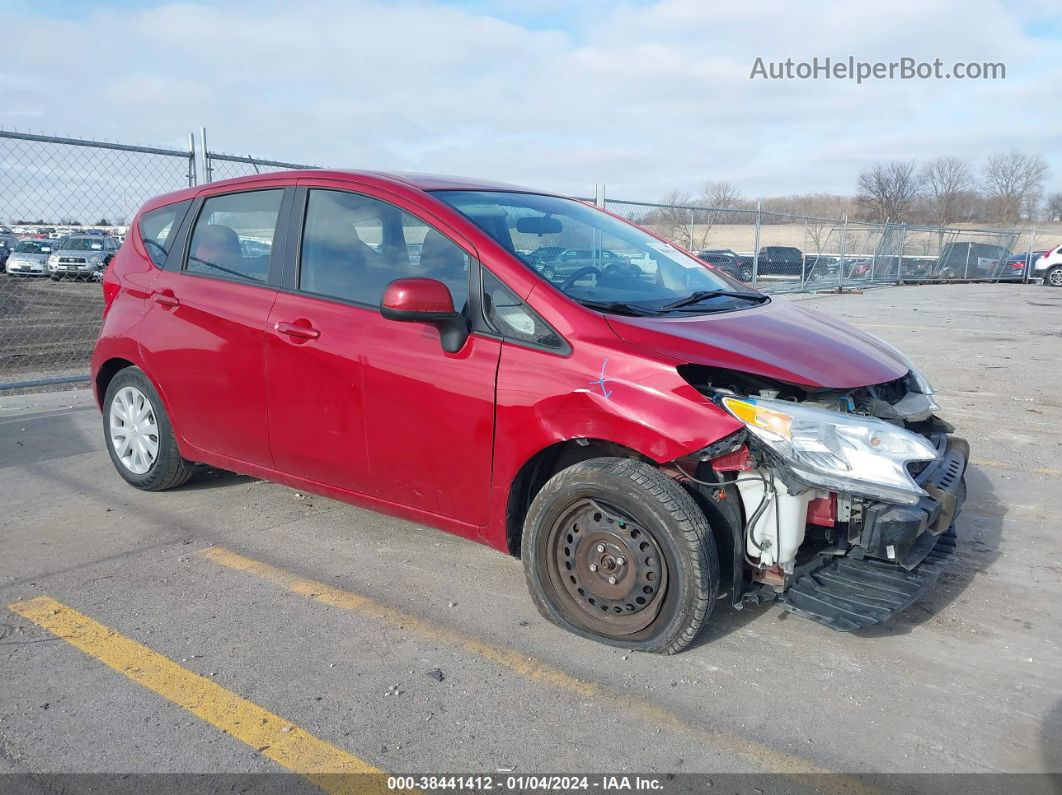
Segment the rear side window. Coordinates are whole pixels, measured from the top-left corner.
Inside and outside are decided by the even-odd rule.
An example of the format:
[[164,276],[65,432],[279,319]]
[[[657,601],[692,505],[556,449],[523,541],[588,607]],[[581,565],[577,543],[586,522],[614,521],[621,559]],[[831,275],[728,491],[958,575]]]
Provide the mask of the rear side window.
[[141,239],[153,263],[159,267],[163,267],[181,220],[190,202],[181,202],[153,210],[142,215],[139,224]]
[[272,189],[210,197],[205,201],[194,228],[185,270],[240,281],[264,282],[268,279],[270,257],[284,189]]
[[491,327],[501,336],[537,346],[558,350],[564,350],[566,345],[558,334],[514,293],[500,282],[490,271],[483,269],[482,273],[483,295],[483,310],[485,318]]

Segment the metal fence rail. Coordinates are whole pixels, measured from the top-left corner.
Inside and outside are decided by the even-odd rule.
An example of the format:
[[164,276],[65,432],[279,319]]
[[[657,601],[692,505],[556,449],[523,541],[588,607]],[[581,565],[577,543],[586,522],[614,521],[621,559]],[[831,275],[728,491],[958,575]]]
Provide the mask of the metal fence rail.
[[[822,290],[856,286],[923,281],[1019,279],[1028,273],[1028,265],[1014,269],[1005,255],[1038,245],[1035,231],[1020,238],[1018,231],[940,228],[791,215],[753,208],[719,208],[610,199],[600,190],[592,202],[646,227],[761,289],[772,291]],[[204,131],[187,137],[187,146],[143,146],[0,130],[0,241],[26,241],[32,233],[52,236],[39,242],[55,246],[64,235],[95,233],[122,237],[140,204],[152,197],[196,184],[284,169],[307,169],[315,166],[211,151]],[[98,283],[68,278],[76,274],[52,270],[45,264],[39,275],[10,263],[0,278],[0,389],[62,382],[87,378],[88,360],[98,332],[103,304]],[[0,261],[16,263],[8,258],[10,248],[0,248]]]
[[1018,231],[931,227],[889,223],[881,224],[780,213],[756,208],[717,208],[694,205],[675,205],[605,198],[606,209],[643,226],[760,289],[772,292],[823,290],[851,287],[934,281],[983,281],[1020,280],[1026,276],[1026,267],[1016,268],[1006,261],[1016,245]]

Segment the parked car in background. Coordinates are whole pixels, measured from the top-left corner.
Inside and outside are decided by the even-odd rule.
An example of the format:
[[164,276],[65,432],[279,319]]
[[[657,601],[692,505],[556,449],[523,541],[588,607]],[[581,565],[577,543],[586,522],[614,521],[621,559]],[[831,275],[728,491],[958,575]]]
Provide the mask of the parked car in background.
[[52,242],[48,240],[24,239],[17,243],[6,264],[6,273],[14,275],[39,276],[47,276],[47,260],[53,249]]
[[1009,255],[1009,251],[1005,247],[993,244],[967,241],[958,241],[947,244],[929,274],[938,279],[981,279],[996,278],[999,274],[999,263]]
[[0,270],[2,270],[10,255],[16,246],[18,241],[14,235],[5,233],[0,233]]
[[[902,353],[884,341],[835,319],[751,289],[633,224],[571,198],[450,177],[310,170],[264,174],[193,187],[147,202],[104,278],[102,325],[90,366],[108,454],[120,477],[136,488],[155,492],[184,484],[201,464],[235,470],[446,529],[520,558],[532,600],[546,619],[581,636],[628,649],[672,654],[691,644],[722,594],[734,605],[768,600],[839,631],[879,625],[928,590],[957,545],[953,522],[963,504],[969,446],[940,418],[929,382]],[[549,286],[513,237],[557,246],[568,240],[598,240],[586,275]],[[599,255],[605,247],[640,265],[628,269]],[[269,245],[266,256],[247,255],[243,240]],[[417,264],[408,257],[410,242],[422,243]]]
[[631,263],[630,259],[607,249],[565,248],[554,254],[555,247],[546,247],[552,256],[542,256],[539,249],[532,253],[531,260],[537,264],[537,269],[550,281],[566,280],[577,272],[592,269],[605,271],[609,269],[615,270],[619,269],[629,273],[634,273],[639,269]]
[[1024,281],[1027,277],[1032,278],[1035,264],[1048,251],[1042,250],[1011,254],[1005,260],[999,276],[1001,281]]
[[1033,278],[1042,278],[1045,286],[1062,287],[1062,244],[1043,253],[1032,265],[1031,274]]
[[120,246],[115,239],[107,236],[72,235],[61,240],[51,253],[47,262],[48,274],[53,281],[69,278],[83,280],[94,280],[99,278],[98,272],[102,272]]
[[743,256],[741,264],[743,269],[747,266],[751,269],[754,265],[759,276],[789,276],[802,277],[805,268],[803,252],[799,248],[783,246],[764,246],[759,251],[758,261],[754,261],[754,256]]
[[697,257],[701,260],[716,267],[743,282],[751,282],[753,274],[751,262],[746,260],[730,249],[706,249],[698,252]]

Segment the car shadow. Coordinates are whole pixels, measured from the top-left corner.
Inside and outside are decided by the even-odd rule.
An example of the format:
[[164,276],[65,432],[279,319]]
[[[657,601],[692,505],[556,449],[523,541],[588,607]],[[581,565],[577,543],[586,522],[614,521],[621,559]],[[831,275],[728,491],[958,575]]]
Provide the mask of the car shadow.
[[208,466],[200,466],[191,479],[178,490],[183,491],[195,491],[226,487],[257,482],[258,478]]
[[102,438],[98,440],[90,437],[77,421],[76,412],[91,411],[95,408],[87,406],[70,409],[66,409],[0,418],[0,468],[26,468],[37,464],[78,455],[92,451],[102,446]]
[[962,594],[979,573],[991,566],[999,557],[999,549],[1007,508],[996,496],[991,479],[979,468],[971,463],[966,472],[967,502],[955,525],[957,537],[956,554],[927,593],[913,604],[896,615],[887,623],[857,631],[851,634],[869,638],[905,634],[925,622],[936,617]]
[[1043,770],[1056,775],[1062,775],[1062,698],[1048,711],[1041,728],[1041,748],[1043,756]]
[[717,641],[728,635],[741,629],[752,622],[763,618],[770,608],[771,604],[758,605],[752,604],[746,604],[739,610],[730,604],[730,595],[724,595],[719,597],[711,614],[700,632],[686,649],[690,651]]

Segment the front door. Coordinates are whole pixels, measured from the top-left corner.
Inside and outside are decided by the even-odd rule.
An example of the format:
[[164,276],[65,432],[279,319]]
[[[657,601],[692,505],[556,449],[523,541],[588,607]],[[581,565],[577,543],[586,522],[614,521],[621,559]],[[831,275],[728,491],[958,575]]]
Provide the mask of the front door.
[[384,287],[393,279],[416,275],[439,279],[448,285],[457,308],[467,303],[471,248],[382,196],[319,185],[301,189],[296,199],[294,239],[302,238],[297,261],[292,261],[292,290],[280,292],[269,317],[267,351],[270,447],[278,470],[471,524],[487,523],[494,416],[494,387],[501,342],[473,334],[458,353],[449,354],[442,350],[437,329],[426,325],[385,320],[378,311]]

